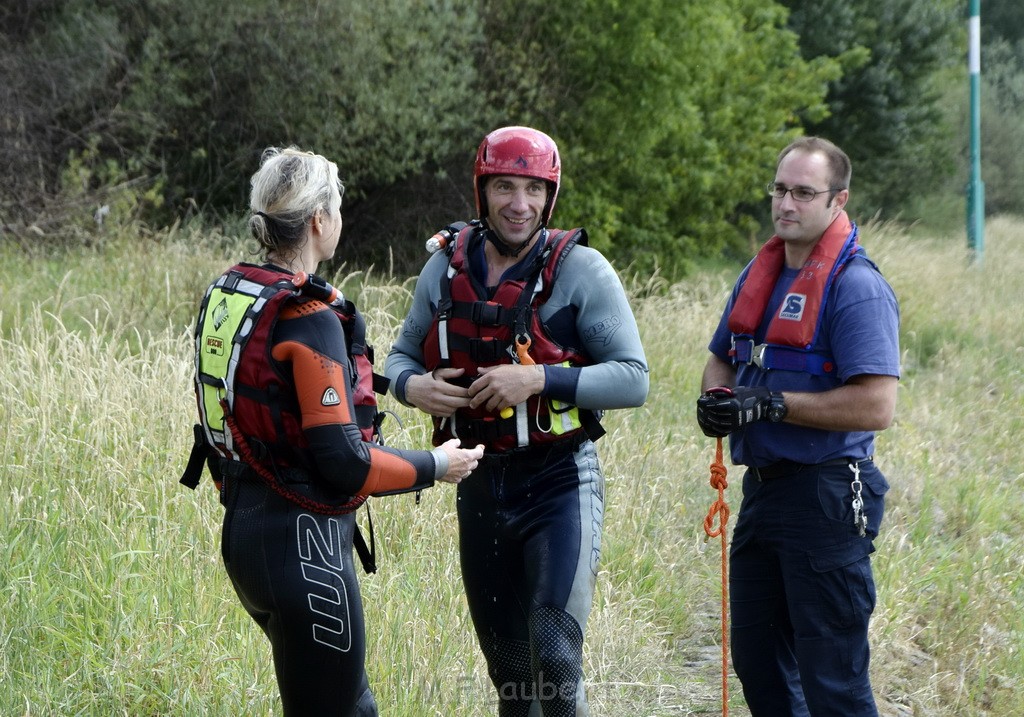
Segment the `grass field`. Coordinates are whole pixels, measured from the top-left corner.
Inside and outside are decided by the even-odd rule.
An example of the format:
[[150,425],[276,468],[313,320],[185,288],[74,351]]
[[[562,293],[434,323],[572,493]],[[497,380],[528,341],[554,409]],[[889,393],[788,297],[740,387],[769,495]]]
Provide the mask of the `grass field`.
[[[0,245],[0,431],[3,453],[0,481],[8,498],[0,503],[0,715],[274,715],[279,711],[268,643],[236,602],[219,557],[220,506],[208,481],[196,494],[176,482],[188,454],[195,408],[191,392],[190,325],[201,291],[212,277],[245,251],[234,241],[176,230],[139,239],[124,236],[52,256]],[[983,266],[970,266],[961,232],[929,237],[893,225],[867,226],[863,241],[901,297],[904,371],[895,426],[879,436],[878,462],[893,485],[874,563],[880,598],[872,625],[874,686],[883,715],[915,717],[1024,715],[1024,471],[1020,458],[1024,426],[1024,220],[990,218]],[[669,286],[630,280],[652,373],[652,390],[646,407],[612,413],[600,450],[608,482],[603,562],[586,645],[586,669],[594,716],[720,715],[720,544],[704,542],[703,518],[716,496],[708,481],[714,445],[695,426],[693,407],[708,339],[738,266]],[[384,716],[392,717],[494,715],[495,708],[460,589],[451,486],[427,490],[419,507],[409,495],[372,501],[381,570],[361,579],[367,616],[370,676]],[[377,274],[350,273],[335,278],[362,306],[381,355],[408,303],[411,284]],[[426,421],[387,398],[403,425],[391,421],[390,444],[424,447]],[[730,680],[730,715],[746,715],[738,683]],[[738,510],[740,471],[732,469],[727,499]]]

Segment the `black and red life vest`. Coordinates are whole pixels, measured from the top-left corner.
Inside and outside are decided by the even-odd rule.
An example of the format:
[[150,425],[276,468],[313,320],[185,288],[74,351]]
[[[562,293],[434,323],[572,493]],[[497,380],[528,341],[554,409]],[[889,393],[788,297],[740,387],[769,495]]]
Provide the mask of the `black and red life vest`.
[[[531,268],[521,279],[503,279],[491,297],[469,270],[469,252],[474,242],[483,240],[479,234],[487,230],[476,223],[462,229],[446,247],[449,258],[448,271],[441,277],[440,298],[431,327],[422,345],[426,368],[461,368],[465,370],[461,380],[467,386],[478,376],[480,367],[513,363],[582,366],[591,363],[581,350],[561,345],[553,339],[539,317],[539,308],[549,297],[563,261],[576,244],[587,244],[586,230],[540,230],[542,247]],[[593,413],[540,396],[533,396],[527,401],[501,413],[492,413],[482,409],[461,409],[451,418],[434,418],[434,445],[457,435],[466,446],[482,442],[489,452],[502,452],[567,439],[584,433],[585,424],[597,427]],[[528,348],[522,359],[516,350],[517,342]]]
[[764,369],[797,371],[818,375],[836,375],[837,368],[831,356],[810,351],[820,330],[829,292],[836,278],[850,259],[859,254],[866,257],[858,242],[858,229],[843,210],[827,228],[789,288],[777,312],[770,320],[763,343],[757,345],[754,338],[785,262],[784,241],[775,235],[762,247],[753,261],[728,318],[728,326],[733,335],[730,355],[734,363],[752,364]]
[[333,309],[343,327],[353,374],[350,379],[356,420],[365,441],[375,440],[379,424],[375,389],[382,393],[386,388],[372,370],[372,349],[365,341],[365,323],[353,304],[318,277],[302,274],[295,275],[244,263],[232,267],[208,288],[202,303],[195,333],[195,385],[200,421],[196,426],[196,447],[181,482],[194,488],[198,484],[203,460],[195,454],[205,453],[215,480],[219,482],[217,458],[248,464],[258,473],[265,472],[266,463],[272,456],[275,471],[284,468],[306,470],[313,462],[307,454],[308,443],[301,429],[301,416],[289,382],[278,372],[271,357],[273,331],[284,303],[289,300],[308,301],[321,300]]

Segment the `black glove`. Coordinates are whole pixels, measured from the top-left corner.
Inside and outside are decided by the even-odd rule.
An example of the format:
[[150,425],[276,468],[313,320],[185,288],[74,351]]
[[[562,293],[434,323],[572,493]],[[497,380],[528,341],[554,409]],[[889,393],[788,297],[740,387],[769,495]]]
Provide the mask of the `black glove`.
[[766,386],[757,387],[738,387],[734,389],[723,387],[712,388],[701,395],[697,402],[697,420],[705,435],[711,437],[723,437],[743,426],[764,419],[771,404],[772,393]]

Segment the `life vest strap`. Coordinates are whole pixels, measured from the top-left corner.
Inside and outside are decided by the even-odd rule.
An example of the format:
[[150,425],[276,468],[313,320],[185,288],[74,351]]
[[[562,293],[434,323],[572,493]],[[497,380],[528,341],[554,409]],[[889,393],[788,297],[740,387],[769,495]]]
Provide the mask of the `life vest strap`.
[[[472,445],[478,443],[489,445],[505,437],[518,435],[517,417],[501,418],[466,419],[460,416],[454,421],[453,434],[459,437],[464,445]],[[607,433],[600,421],[600,417],[595,411],[579,409],[581,427],[562,435],[567,438],[574,437],[596,441]],[[539,430],[534,416],[530,414],[528,432],[534,432]],[[545,442],[537,445],[548,446],[551,442]]]
[[493,327],[511,325],[514,318],[514,312],[500,304],[490,301],[475,301],[471,302],[453,301],[450,316],[453,318],[470,320],[476,325]]
[[[226,477],[240,478],[262,482],[264,479],[254,467],[243,461],[222,458],[217,461],[217,467],[221,476]],[[277,481],[284,485],[293,484],[303,485],[312,483],[314,479],[311,473],[303,468],[288,466],[275,465],[272,470]]]
[[204,430],[201,424],[194,424],[193,430],[194,434],[194,441],[188,461],[179,482],[193,490],[197,488],[202,476],[203,468],[207,458],[210,454],[210,449],[206,441]]
[[502,362],[507,363],[510,356],[510,341],[489,337],[469,337],[458,335],[449,335],[449,347],[452,351],[467,354],[475,365],[487,365]]
[[374,529],[369,503],[365,503],[365,508],[367,519],[369,543],[364,537],[357,522],[354,526],[353,545],[364,570],[368,574],[377,573],[376,552]]
[[548,464],[554,456],[567,452],[576,452],[585,442],[595,440],[585,432],[581,430],[554,441],[542,443],[531,444],[524,447],[519,447],[498,453],[485,453],[485,459],[502,463],[531,463],[541,465]]
[[796,348],[763,343],[755,344],[753,339],[745,339],[734,337],[732,347],[729,353],[734,364],[742,363],[756,366],[764,370],[782,370],[802,372],[814,375],[836,375],[837,368],[832,357]]

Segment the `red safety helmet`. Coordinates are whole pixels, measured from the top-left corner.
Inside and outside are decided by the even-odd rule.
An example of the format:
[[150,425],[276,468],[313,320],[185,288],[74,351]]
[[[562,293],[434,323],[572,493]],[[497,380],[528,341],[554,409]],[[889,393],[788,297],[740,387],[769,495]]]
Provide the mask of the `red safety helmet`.
[[542,224],[546,225],[553,210],[560,182],[561,165],[557,145],[546,133],[527,127],[511,126],[494,130],[484,138],[478,150],[474,168],[474,188],[477,210],[480,217],[484,218],[487,213],[486,201],[482,185],[483,177],[495,175],[513,175],[537,178],[547,181],[550,185],[547,201],[542,216]]

